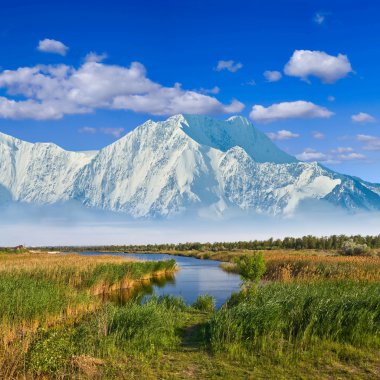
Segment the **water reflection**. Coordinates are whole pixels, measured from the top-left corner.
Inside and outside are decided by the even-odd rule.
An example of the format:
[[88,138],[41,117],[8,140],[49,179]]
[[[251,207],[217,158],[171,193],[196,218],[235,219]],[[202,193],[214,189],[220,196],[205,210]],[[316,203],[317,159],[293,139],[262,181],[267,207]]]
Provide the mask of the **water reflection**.
[[[142,284],[140,288],[132,291],[127,289],[105,297],[112,297],[115,302],[124,303],[134,297],[139,297],[143,300],[154,294],[158,296],[165,295],[182,296],[187,304],[192,304],[200,294],[208,294],[214,297],[216,301],[216,306],[219,307],[228,299],[233,292],[239,291],[240,287],[240,279],[238,275],[231,273],[227,273],[221,270],[218,261],[206,260],[201,260],[189,257],[161,254],[125,254],[115,253],[115,255],[135,258],[141,260],[154,261],[175,259],[180,270],[173,275],[166,277],[155,278],[151,282]],[[99,252],[84,252],[85,255],[100,255],[105,253]]]
[[175,275],[167,273],[168,274],[158,277],[152,278],[151,280],[147,280],[141,281],[139,286],[133,288],[129,288],[121,289],[108,293],[104,293],[99,295],[99,296],[103,302],[108,301],[112,302],[119,305],[123,305],[132,300],[137,301],[142,301],[155,293],[155,288],[164,288],[168,284],[175,284]]

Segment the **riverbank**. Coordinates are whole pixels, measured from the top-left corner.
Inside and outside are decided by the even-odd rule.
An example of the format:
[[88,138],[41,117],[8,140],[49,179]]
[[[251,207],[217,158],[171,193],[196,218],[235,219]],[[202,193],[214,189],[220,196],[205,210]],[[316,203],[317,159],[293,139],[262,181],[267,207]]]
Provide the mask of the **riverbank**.
[[[344,257],[335,255],[297,252],[264,252],[269,281],[252,292],[237,292],[220,310],[215,310],[213,298],[200,296],[192,305],[186,305],[182,298],[168,297],[152,298],[143,304],[131,300],[121,305],[95,295],[122,285],[131,285],[167,271],[176,270],[173,261],[157,262],[127,262],[125,257],[101,255],[92,256],[64,254],[30,253],[0,254],[0,294],[2,301],[0,309],[2,339],[0,350],[0,377],[6,379],[65,379],[69,378],[86,379],[274,379],[377,379],[380,369],[380,295],[379,277],[380,261],[377,257]],[[232,251],[227,257],[233,262],[238,254]]]
[[119,289],[137,287],[142,281],[176,271],[176,265],[174,260],[158,262],[137,262],[123,258],[103,255],[95,257],[90,260],[84,256],[78,255],[35,253],[4,253],[0,255],[0,378],[12,378],[13,374],[21,375],[20,368],[25,368],[29,348],[31,343],[40,330],[49,329],[55,326],[71,326],[86,315],[96,312],[103,306],[99,294],[107,293]]

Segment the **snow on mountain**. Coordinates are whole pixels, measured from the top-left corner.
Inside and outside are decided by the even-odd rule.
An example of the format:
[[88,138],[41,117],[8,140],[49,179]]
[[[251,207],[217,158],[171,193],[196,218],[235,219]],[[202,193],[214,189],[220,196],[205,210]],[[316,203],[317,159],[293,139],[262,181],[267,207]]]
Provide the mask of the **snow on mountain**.
[[8,190],[12,196],[13,200],[18,201],[42,203],[54,203],[60,201],[64,201],[69,199],[69,189],[73,182],[79,170],[91,160],[91,156],[85,153],[69,152],[62,149],[54,144],[46,143],[40,143],[32,144],[0,133],[0,184]]
[[96,152],[68,152],[53,144],[41,143],[31,144],[0,133],[0,203],[11,196],[15,201],[43,204],[61,202],[74,199],[88,207],[123,212],[135,217],[170,216],[192,210],[222,214],[230,209],[252,210],[259,213],[284,214],[294,213],[300,202],[307,199],[322,199],[348,210],[380,210],[380,186],[336,173],[316,163],[301,162],[281,150],[263,133],[257,130],[247,119],[237,116],[222,121],[204,116],[189,116],[177,115],[160,122],[148,121],[114,143]]

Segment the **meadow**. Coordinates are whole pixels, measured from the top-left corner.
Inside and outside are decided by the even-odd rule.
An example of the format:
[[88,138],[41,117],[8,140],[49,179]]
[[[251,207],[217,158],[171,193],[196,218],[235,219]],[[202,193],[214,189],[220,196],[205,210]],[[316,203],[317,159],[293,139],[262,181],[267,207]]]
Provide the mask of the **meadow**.
[[[40,253],[0,254],[0,317],[1,323],[0,378],[43,379],[189,379],[378,379],[380,372],[380,259],[376,254],[361,256],[342,256],[338,252],[311,250],[271,250],[260,253],[265,261],[265,271],[259,283],[232,296],[219,310],[215,310],[213,299],[206,295],[199,297],[193,305],[186,305],[181,298],[165,297],[152,297],[147,303],[132,299],[123,305],[103,301],[97,294],[106,293],[121,287],[133,287],[155,276],[176,270],[174,261],[158,262],[126,262],[125,258],[104,255],[93,257]],[[257,255],[255,251],[240,250],[231,252],[214,252],[211,258],[224,258],[224,269],[239,273],[239,258]],[[197,255],[210,253],[192,251],[185,254]]]

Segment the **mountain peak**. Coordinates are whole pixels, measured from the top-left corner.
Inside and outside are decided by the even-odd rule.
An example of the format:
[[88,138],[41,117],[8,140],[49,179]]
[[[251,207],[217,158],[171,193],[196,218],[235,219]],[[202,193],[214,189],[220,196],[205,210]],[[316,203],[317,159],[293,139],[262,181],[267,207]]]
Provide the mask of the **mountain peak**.
[[286,163],[290,163],[297,162],[297,159],[278,148],[265,134],[253,126],[249,120],[241,116],[235,116],[231,117],[226,120],[221,120],[202,115],[176,115],[167,120],[173,121],[181,125],[184,132],[195,141],[201,145],[205,145],[225,152],[236,145],[243,148],[252,159],[257,162]]

